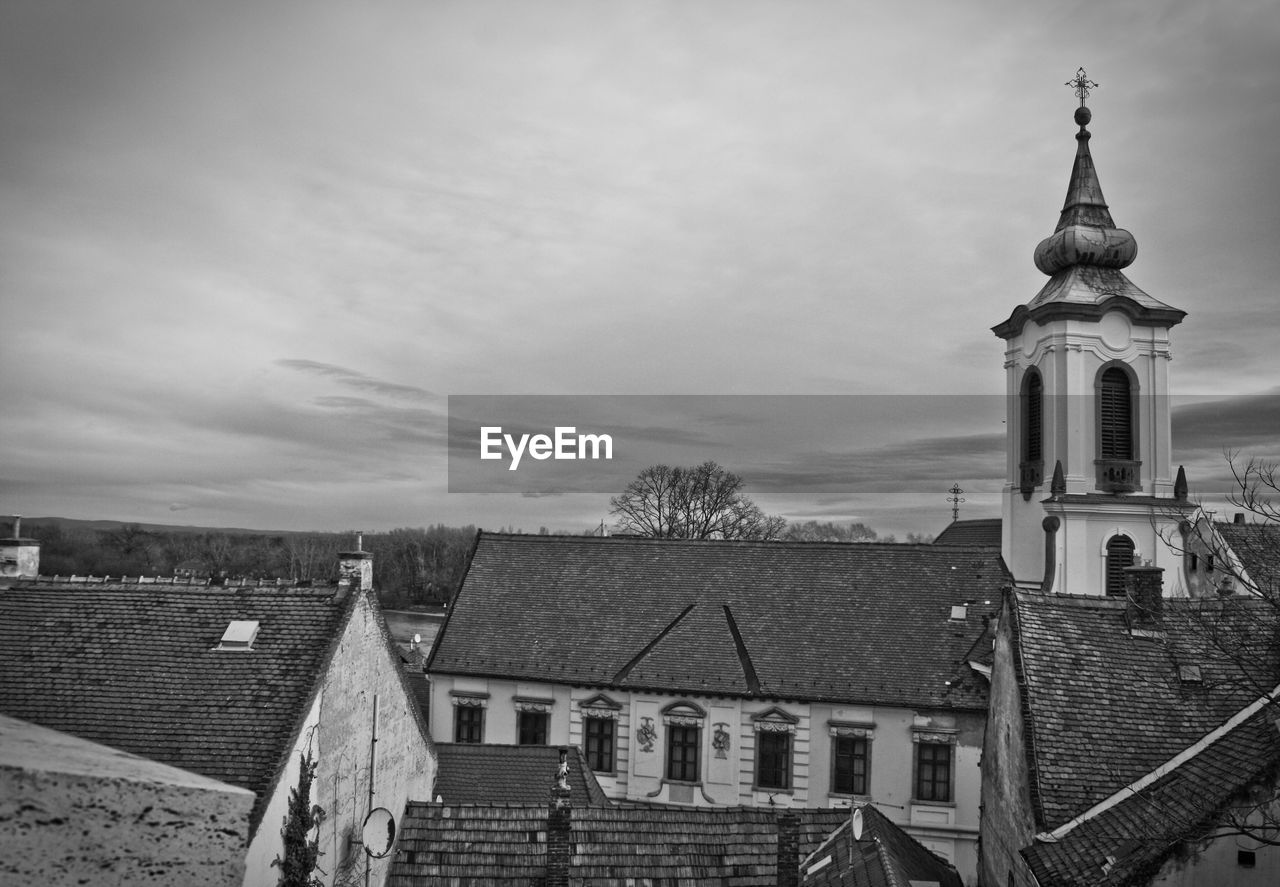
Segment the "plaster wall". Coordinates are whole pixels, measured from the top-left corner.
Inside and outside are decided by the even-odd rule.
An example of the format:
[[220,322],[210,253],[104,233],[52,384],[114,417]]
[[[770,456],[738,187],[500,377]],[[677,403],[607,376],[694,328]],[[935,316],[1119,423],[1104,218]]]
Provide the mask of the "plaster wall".
[[301,754],[309,747],[315,750],[313,738],[319,721],[320,701],[317,696],[309,710],[299,736],[273,792],[264,809],[263,815],[246,853],[244,887],[266,887],[278,883],[279,869],[272,866],[272,862],[283,854],[282,828],[287,817],[289,790],[298,784]]
[[385,627],[371,593],[360,594],[334,654],[320,694],[316,736],[317,768],[312,797],[326,812],[319,831],[325,885],[355,876],[362,880],[368,866],[368,884],[384,884],[394,853],[378,861],[367,857],[360,842],[363,822],[372,808],[385,807],[400,824],[408,800],[430,799],[436,768],[435,751],[427,737],[426,726],[406,688],[399,659],[390,646]]
[[[1188,859],[1175,859],[1168,861],[1151,883],[1151,887],[1198,887],[1211,884],[1215,887],[1270,887],[1280,882],[1280,847],[1261,845],[1255,841],[1241,837],[1223,837],[1214,841],[1201,852]],[[1241,865],[1241,851],[1254,853],[1253,865]]]
[[1034,817],[1030,787],[1030,777],[1025,754],[1025,738],[1020,692],[1014,667],[1009,605],[1006,599],[997,634],[988,720],[984,741],[981,774],[982,807],[981,811],[980,883],[1000,887],[1036,887],[1033,876],[1018,851],[1032,842],[1034,835]]

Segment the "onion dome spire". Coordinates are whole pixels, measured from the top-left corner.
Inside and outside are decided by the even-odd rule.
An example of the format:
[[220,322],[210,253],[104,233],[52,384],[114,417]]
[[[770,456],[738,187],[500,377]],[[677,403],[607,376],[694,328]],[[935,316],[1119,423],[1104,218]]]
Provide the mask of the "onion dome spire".
[[1085,102],[1091,88],[1096,88],[1098,84],[1088,79],[1083,68],[1079,68],[1075,78],[1065,84],[1073,87],[1081,102],[1073,117],[1080,128],[1076,135],[1077,149],[1064,204],[1055,232],[1037,246],[1034,256],[1037,267],[1048,276],[1075,265],[1083,265],[1116,269],[1127,267],[1136,257],[1136,241],[1128,231],[1116,227],[1103,196],[1089,148],[1090,133],[1086,127],[1093,117]]
[[1093,115],[1084,100],[1098,84],[1088,79],[1082,67],[1066,85],[1073,87],[1080,102],[1074,113],[1077,147],[1066,197],[1055,231],[1037,246],[1034,255],[1036,267],[1051,278],[1028,304],[1016,307],[1008,319],[992,328],[998,337],[1008,340],[1019,335],[1028,319],[1040,324],[1062,318],[1097,320],[1114,307],[1127,315],[1133,324],[1171,327],[1185,318],[1185,313],[1147,294],[1129,280],[1121,270],[1132,264],[1138,250],[1132,233],[1116,227],[1102,193],[1089,147],[1091,135],[1087,128]]

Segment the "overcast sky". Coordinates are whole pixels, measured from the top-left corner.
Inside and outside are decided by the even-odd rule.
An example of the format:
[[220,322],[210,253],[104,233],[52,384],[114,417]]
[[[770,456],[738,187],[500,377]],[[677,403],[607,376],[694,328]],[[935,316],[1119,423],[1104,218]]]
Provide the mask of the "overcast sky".
[[[1280,390],[1280,2],[1112,2],[533,2],[233,2],[5,0],[0,6],[0,513],[285,529],[383,529],[440,522],[580,531],[606,516],[608,495],[450,494],[446,480],[446,396],[462,394],[834,394],[991,395],[995,409],[972,410],[972,398],[925,397],[896,445],[816,422],[798,449],[738,460],[731,440],[705,455],[758,481],[760,504],[793,518],[864,520],[887,532],[936,532],[951,518],[945,489],[957,481],[966,489],[965,517],[999,514],[1004,344],[989,331],[1045,283],[1030,256],[1057,221],[1075,148],[1071,78],[1081,64],[1095,82],[1091,149],[1116,223],[1135,234],[1140,256],[1125,273],[1146,292],[1190,314],[1174,331],[1174,392],[1213,398],[1178,414],[1175,454],[1205,496],[1219,492],[1224,447],[1276,455],[1280,415],[1249,397]],[[763,479],[829,453],[832,476],[854,464],[889,481],[861,492],[770,495]]]

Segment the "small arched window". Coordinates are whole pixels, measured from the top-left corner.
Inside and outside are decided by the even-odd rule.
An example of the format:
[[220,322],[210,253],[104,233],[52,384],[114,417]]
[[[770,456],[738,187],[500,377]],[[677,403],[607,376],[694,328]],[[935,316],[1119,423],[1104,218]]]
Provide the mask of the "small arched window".
[[1134,437],[1132,425],[1133,416],[1130,378],[1121,367],[1113,366],[1104,371],[1099,379],[1098,394],[1099,459],[1132,460],[1134,456]]
[[1115,535],[1107,542],[1106,549],[1105,580],[1105,594],[1108,596],[1125,597],[1127,592],[1125,568],[1132,566],[1134,562],[1135,546],[1133,540],[1124,535]]

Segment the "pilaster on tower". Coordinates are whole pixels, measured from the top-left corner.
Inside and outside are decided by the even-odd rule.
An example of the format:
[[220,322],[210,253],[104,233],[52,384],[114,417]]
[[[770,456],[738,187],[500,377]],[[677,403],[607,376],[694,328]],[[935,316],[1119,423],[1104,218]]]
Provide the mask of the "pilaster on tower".
[[1133,234],[1116,226],[1103,194],[1090,149],[1092,111],[1083,102],[1096,85],[1080,70],[1071,82],[1081,103],[1074,113],[1076,150],[1064,203],[1055,229],[1034,250],[1034,263],[1049,279],[1037,295],[992,329],[1006,343],[1007,401],[1007,470],[1002,499],[1003,556],[1019,585],[1064,593],[1094,594],[1115,593],[1120,560],[1149,561],[1173,567],[1174,554],[1159,537],[1170,528],[1160,515],[1175,515],[1169,404],[1170,331],[1186,314],[1141,291],[1123,272],[1138,255]]

